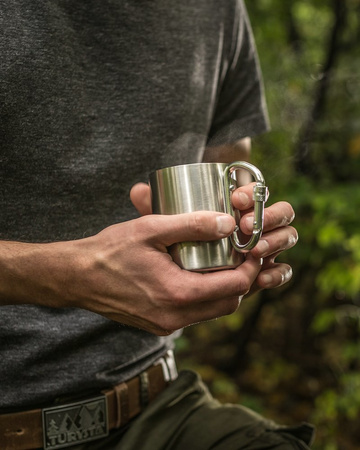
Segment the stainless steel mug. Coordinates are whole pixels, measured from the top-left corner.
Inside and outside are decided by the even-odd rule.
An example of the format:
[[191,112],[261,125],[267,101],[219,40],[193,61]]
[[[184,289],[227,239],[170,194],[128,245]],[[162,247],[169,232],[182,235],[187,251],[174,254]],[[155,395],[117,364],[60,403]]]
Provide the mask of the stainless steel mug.
[[173,259],[181,268],[192,271],[205,272],[224,269],[234,268],[240,265],[244,258],[244,254],[256,245],[262,233],[264,204],[267,196],[267,190],[262,173],[252,164],[242,161],[238,161],[230,164],[218,163],[199,163],[175,166],[158,170],[150,174],[149,180],[152,196],[152,210],[154,214],[178,214],[203,210],[216,211],[231,214],[238,222],[239,216],[238,212],[233,210],[231,198],[232,192],[237,186],[236,179],[236,170],[245,169],[250,172],[256,182],[253,190],[254,206],[254,220],[252,236],[245,244],[241,243],[237,228],[230,237],[214,241],[182,242],[173,245],[168,249]]

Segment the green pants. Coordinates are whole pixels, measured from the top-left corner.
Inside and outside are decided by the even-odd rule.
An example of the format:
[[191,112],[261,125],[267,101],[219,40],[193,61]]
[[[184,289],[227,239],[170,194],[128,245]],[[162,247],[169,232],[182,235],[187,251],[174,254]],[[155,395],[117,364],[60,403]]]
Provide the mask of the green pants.
[[143,413],[133,421],[125,432],[120,430],[112,433],[104,440],[75,447],[76,450],[208,450],[288,450],[292,449],[301,450],[309,449],[313,434],[313,426],[306,424],[291,428],[280,426],[272,421],[268,420],[248,409],[239,405],[221,404],[211,396],[206,387],[195,373],[188,371],[180,372],[179,378],[145,409]]

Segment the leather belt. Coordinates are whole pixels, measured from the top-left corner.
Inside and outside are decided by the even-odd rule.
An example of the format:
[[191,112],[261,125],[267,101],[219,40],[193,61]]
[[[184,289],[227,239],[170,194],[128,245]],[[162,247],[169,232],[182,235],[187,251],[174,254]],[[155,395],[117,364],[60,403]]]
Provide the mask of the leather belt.
[[62,448],[101,438],[107,436],[110,430],[122,427],[139,414],[169,383],[177,377],[177,371],[173,355],[170,351],[153,365],[139,375],[108,390],[102,391],[100,395],[83,400],[54,406],[47,408],[0,415],[0,441],[2,450],[26,450],[38,448],[43,448],[47,450]]

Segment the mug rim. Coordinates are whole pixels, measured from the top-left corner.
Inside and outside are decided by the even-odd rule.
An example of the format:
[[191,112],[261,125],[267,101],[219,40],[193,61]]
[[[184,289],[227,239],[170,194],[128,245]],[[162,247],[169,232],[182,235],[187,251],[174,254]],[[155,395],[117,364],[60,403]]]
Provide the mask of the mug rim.
[[175,165],[157,169],[149,173],[149,177],[161,171],[169,170],[174,169],[185,167],[194,166],[207,166],[211,165],[216,166],[221,166],[225,169],[231,163],[213,162],[199,162],[195,163],[191,163]]

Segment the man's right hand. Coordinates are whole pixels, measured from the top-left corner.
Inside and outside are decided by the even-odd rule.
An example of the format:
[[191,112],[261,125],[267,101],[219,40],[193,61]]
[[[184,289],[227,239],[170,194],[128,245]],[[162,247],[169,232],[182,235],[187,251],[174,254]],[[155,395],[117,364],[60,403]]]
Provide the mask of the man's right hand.
[[65,307],[77,307],[89,310],[121,323],[137,327],[158,335],[165,335],[191,324],[216,318],[234,312],[237,308],[241,297],[249,291],[261,269],[261,260],[250,257],[236,269],[203,274],[183,270],[173,262],[167,250],[168,246],[180,241],[216,240],[230,235],[235,227],[234,219],[230,215],[204,211],[171,216],[149,215],[109,227],[92,237],[73,241],[44,244],[31,244],[11,242],[4,242],[0,245],[3,251],[0,263],[0,294],[3,304],[16,303],[31,303],[58,308]]

